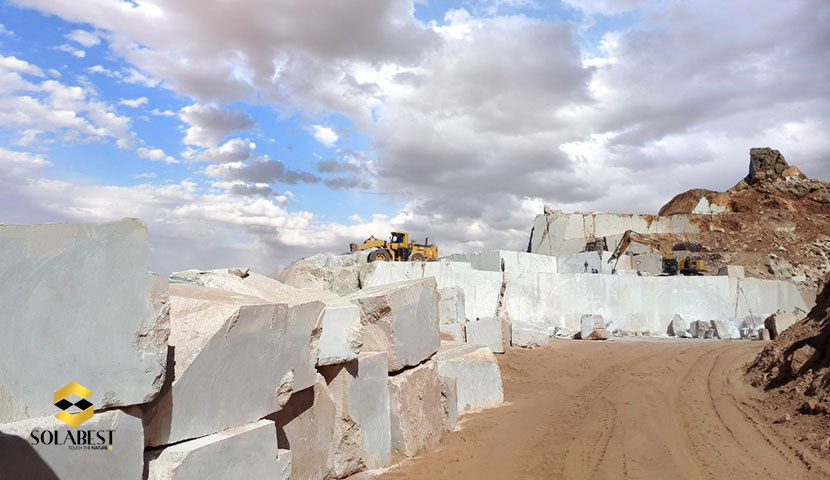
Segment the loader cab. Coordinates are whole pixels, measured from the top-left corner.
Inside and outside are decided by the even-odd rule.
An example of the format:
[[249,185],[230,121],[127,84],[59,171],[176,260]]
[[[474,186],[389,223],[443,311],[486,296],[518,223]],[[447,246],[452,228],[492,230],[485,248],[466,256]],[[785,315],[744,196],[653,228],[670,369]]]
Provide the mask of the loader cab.
[[392,232],[391,239],[390,243],[394,244],[398,244],[407,245],[408,243],[408,234],[404,232]]

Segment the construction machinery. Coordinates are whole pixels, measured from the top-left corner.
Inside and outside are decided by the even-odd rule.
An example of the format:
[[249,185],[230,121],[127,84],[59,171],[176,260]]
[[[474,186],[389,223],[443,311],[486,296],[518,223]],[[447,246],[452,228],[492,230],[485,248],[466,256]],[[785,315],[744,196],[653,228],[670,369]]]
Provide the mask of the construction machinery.
[[609,250],[608,249],[606,237],[590,237],[586,239],[586,244],[583,252],[599,251],[598,252]]
[[413,241],[410,242],[407,232],[392,232],[389,241],[381,240],[371,236],[360,245],[353,243],[349,244],[351,252],[367,250],[373,250],[369,253],[368,262],[381,261],[433,261],[437,259],[437,246],[428,243],[428,237],[422,245]]
[[662,270],[664,274],[671,275],[676,275],[680,273],[684,275],[702,275],[705,270],[705,264],[701,259],[687,258],[682,260],[678,260],[675,254],[670,250],[665,247],[656,240],[646,235],[635,232],[631,230],[627,230],[624,234],[617,247],[608,261],[608,263],[615,262],[611,273],[616,273],[616,266],[619,259],[629,247],[632,242],[649,246],[658,250],[662,256]]

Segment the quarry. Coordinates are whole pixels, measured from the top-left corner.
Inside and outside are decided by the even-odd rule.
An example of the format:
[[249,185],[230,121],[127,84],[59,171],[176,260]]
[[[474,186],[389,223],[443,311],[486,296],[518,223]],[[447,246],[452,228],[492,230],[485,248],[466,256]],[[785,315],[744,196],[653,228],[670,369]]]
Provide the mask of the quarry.
[[[676,471],[713,475],[798,475],[790,478],[826,478],[830,473],[830,363],[828,309],[830,261],[830,194],[825,182],[808,179],[776,150],[751,149],[749,175],[727,192],[692,190],[672,199],[657,215],[559,212],[548,207],[529,223],[528,251],[492,250],[445,255],[434,261],[369,261],[370,251],[309,256],[266,276],[243,267],[179,271],[165,279],[148,271],[151,233],[138,218],[92,224],[0,225],[0,301],[4,334],[0,338],[0,465],[6,478],[133,478],[137,479],[544,478],[553,470],[568,478],[615,478],[625,461],[635,478],[664,478]],[[650,235],[668,248],[694,242],[702,247],[675,251],[676,258],[701,257],[708,266],[703,275],[663,275],[664,252],[635,244],[611,265],[613,249],[628,230]],[[74,432],[76,428],[110,433],[104,450],[30,443],[34,431]],[[664,451],[645,440],[664,435]],[[600,238],[607,248],[587,249]],[[629,433],[612,437],[615,427]]]

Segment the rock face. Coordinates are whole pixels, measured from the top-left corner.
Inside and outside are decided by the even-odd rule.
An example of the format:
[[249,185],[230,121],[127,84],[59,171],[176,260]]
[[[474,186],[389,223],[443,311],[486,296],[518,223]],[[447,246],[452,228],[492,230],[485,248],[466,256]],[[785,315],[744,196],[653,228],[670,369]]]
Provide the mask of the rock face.
[[465,325],[467,324],[440,324],[440,329],[441,339],[443,340],[459,342],[463,343],[466,342]]
[[785,330],[804,318],[806,314],[782,313],[777,313],[767,317],[764,321],[764,327],[769,330],[770,339],[774,340]]
[[145,429],[145,440],[148,446],[164,445],[210,434],[259,419],[280,409],[293,391],[298,391],[313,385],[316,377],[314,366],[317,356],[316,346],[319,332],[314,329],[325,306],[319,301],[292,307],[226,291],[182,284],[172,284],[170,290],[171,314],[170,343],[173,347],[175,365],[170,382],[154,402],[141,406]]
[[[73,380],[93,392],[87,399],[98,409],[142,403],[154,399],[163,384],[167,352],[168,321],[165,282],[153,279],[148,270],[149,250],[146,226],[140,220],[126,219],[121,221],[101,224],[51,224],[32,226],[0,225],[0,300],[4,330],[0,338],[0,423],[54,414],[54,406],[44,398]],[[32,347],[44,354],[32,355]]]
[[745,278],[745,271],[743,266],[737,265],[727,265],[719,268],[718,275],[720,276],[724,276],[740,278]]
[[711,323],[707,321],[693,321],[690,325],[690,331],[693,337],[701,339],[707,338],[707,332],[711,331]]
[[466,327],[467,343],[487,346],[494,353],[504,353],[507,348],[510,344],[510,324],[505,319],[489,317],[466,323]]
[[283,303],[292,306],[319,301],[324,303],[326,307],[320,319],[320,334],[317,364],[322,366],[347,362],[356,358],[362,344],[359,308],[336,294],[328,291],[298,289],[261,275],[249,273],[244,276],[233,273],[234,269],[225,270],[191,270],[175,273],[170,277],[177,282],[182,282],[219,289],[260,298],[276,303]]
[[438,444],[444,429],[444,419],[442,404],[442,387],[436,362],[432,360],[417,367],[407,370],[389,378],[389,391],[391,422],[391,441],[392,449],[405,455],[411,457]]
[[[117,410],[95,414],[75,430],[52,416],[35,418],[7,424],[0,424],[0,464],[3,468],[1,477],[11,479],[140,479],[144,464],[144,445],[140,419]],[[46,441],[56,431],[62,443],[69,432],[74,433],[85,429],[98,430],[112,430],[112,451],[88,450],[70,450],[69,445],[31,445],[31,432],[46,435]],[[105,450],[110,445],[98,445]]]
[[396,372],[408,366],[416,366],[434,354],[440,346],[437,293],[435,279],[431,278],[419,279],[367,288],[347,297],[361,308],[363,351],[382,351],[388,353],[388,372]]
[[275,421],[279,446],[291,450],[292,458],[292,478],[303,479],[317,479],[330,478],[334,460],[334,449],[333,440],[338,419],[337,408],[324,378],[319,373],[314,387],[293,393],[285,408],[266,418]]
[[749,183],[758,180],[770,179],[776,176],[779,176],[790,167],[781,153],[777,150],[766,147],[764,148],[750,148],[750,160],[749,173],[745,180]]
[[480,345],[447,343],[442,344],[440,351],[436,356],[439,375],[454,378],[457,386],[458,411],[463,412],[472,409],[494,406],[504,402],[501,376],[498,364],[493,354],[488,347]]
[[291,452],[284,450],[278,451],[276,430],[273,421],[261,420],[256,422],[226,430],[204,437],[170,446],[161,451],[148,454],[148,480],[192,480],[234,478],[255,478],[288,479],[291,473]]
[[337,478],[342,478],[366,469],[382,468],[389,465],[391,452],[391,437],[390,410],[387,367],[388,363],[386,351],[375,353],[361,353],[357,359],[346,364],[321,367],[320,372],[325,378],[332,398],[336,406],[337,416],[333,440],[334,456],[332,470],[332,475]]

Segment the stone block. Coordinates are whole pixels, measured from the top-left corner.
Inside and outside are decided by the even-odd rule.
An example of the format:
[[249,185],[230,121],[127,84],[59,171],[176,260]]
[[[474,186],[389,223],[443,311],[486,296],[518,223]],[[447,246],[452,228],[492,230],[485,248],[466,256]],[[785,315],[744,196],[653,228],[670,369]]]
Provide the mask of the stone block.
[[315,364],[319,318],[325,306],[319,302],[307,303],[293,307],[227,291],[184,284],[171,284],[170,289],[171,317],[170,342],[175,365],[168,374],[169,382],[156,400],[141,407],[145,430],[145,441],[148,446],[165,445],[218,432],[228,428],[252,422],[280,409],[292,393],[313,386],[316,377]]
[[169,325],[166,302],[166,282],[150,275],[147,227],[136,218],[100,224],[50,224],[30,226],[0,225],[0,304],[2,309],[3,333],[0,338],[0,423],[52,415],[55,407],[43,398],[73,380],[93,392],[87,399],[98,409],[149,402],[157,395],[164,381]]
[[440,324],[462,324],[466,322],[465,307],[466,304],[464,290],[459,287],[445,287],[438,290],[439,298],[438,311]]
[[291,474],[291,453],[287,450],[278,450],[276,429],[273,421],[261,420],[248,424],[232,428],[200,438],[176,444],[157,451],[148,451],[147,456],[149,480],[201,480],[235,478],[288,479]]
[[436,357],[440,375],[455,378],[457,388],[458,412],[462,413],[468,410],[494,406],[502,403],[504,399],[503,394],[502,380],[499,367],[495,357],[488,347],[482,345],[462,344],[444,342]]
[[465,331],[466,329],[465,324],[440,324],[440,329],[441,339],[444,340],[465,343],[466,339]]
[[586,339],[590,335],[592,331],[598,328],[604,329],[606,325],[602,316],[601,315],[587,314],[582,314],[580,321],[580,331],[582,339]]
[[430,360],[421,365],[389,377],[389,392],[391,427],[391,444],[393,450],[410,457],[429,449],[439,443],[444,427],[444,418],[442,404],[442,388],[436,361]]
[[[467,317],[471,319],[476,318],[495,316],[498,304],[500,291],[502,286],[502,272],[473,270],[472,277],[474,282],[472,314]],[[468,305],[470,300],[470,292],[465,290]]]
[[544,345],[550,342],[556,335],[556,327],[537,323],[519,322],[513,321],[511,324],[511,345],[522,347],[536,347]]
[[330,477],[334,460],[334,449],[333,440],[339,419],[336,406],[325,380],[319,373],[314,387],[293,393],[288,402],[281,410],[267,417],[276,424],[278,442],[281,448],[290,449],[292,456],[292,478],[305,479],[321,479]]
[[611,338],[611,333],[607,329],[603,328],[596,328],[586,337],[583,339],[588,340],[606,340]]
[[362,343],[360,319],[360,311],[358,307],[337,294],[327,291],[295,288],[268,277],[252,273],[243,277],[231,272],[238,269],[221,269],[217,270],[190,270],[174,273],[171,277],[171,281],[179,283],[189,283],[205,287],[214,288],[260,298],[275,303],[286,303],[289,307],[315,302],[322,302],[326,306],[319,320],[319,327],[320,332],[317,365],[321,366],[347,362],[356,358]]
[[785,330],[805,317],[805,314],[783,313],[776,313],[764,319],[764,327],[769,330],[770,338],[774,340]]
[[672,319],[668,326],[667,331],[668,335],[673,336],[684,338],[686,337],[687,333],[688,326],[686,320],[679,314],[675,314]]
[[724,276],[740,278],[744,278],[745,274],[744,267],[739,265],[727,265],[719,268],[718,275],[720,276]]
[[431,357],[440,346],[437,292],[435,278],[424,278],[367,288],[347,297],[361,308],[361,315],[363,346],[364,351],[383,351],[388,353],[388,372],[398,371],[408,366],[414,366]]
[[696,338],[702,339],[706,338],[706,333],[711,330],[711,323],[707,321],[692,321],[690,325],[690,331],[693,337]]
[[770,331],[767,328],[763,328],[758,331],[759,340],[766,341],[772,340],[771,339]]
[[734,325],[728,321],[716,320],[711,320],[711,326],[714,332],[714,337],[721,339],[740,339],[741,337],[739,329]]
[[486,317],[466,323],[466,329],[467,343],[487,346],[494,353],[504,353],[506,349],[510,344],[510,323],[501,318],[490,317]]
[[[0,424],[0,477],[11,479],[141,479],[144,466],[144,445],[141,420],[120,410],[113,410],[97,414],[76,428],[71,428],[53,416],[33,418],[12,423]],[[71,440],[66,439],[69,434],[77,442],[79,432],[90,430],[101,431],[102,439],[98,437],[98,432],[92,432],[92,449],[70,449]],[[32,432],[38,437],[38,445],[33,445]],[[54,444],[55,435],[61,445]],[[112,442],[108,441],[111,429]],[[51,443],[44,445],[41,440]]]
[[382,468],[389,465],[391,452],[391,437],[390,408],[388,384],[387,352],[375,352],[373,353],[361,353],[356,360],[342,365],[334,365],[319,368],[320,373],[324,376],[337,411],[337,419],[332,443],[333,447],[333,458],[332,475],[338,479],[368,469]]
[[441,403],[443,414],[443,423],[445,432],[454,430],[457,424],[458,414],[457,384],[455,377],[444,376],[440,376],[441,386]]

